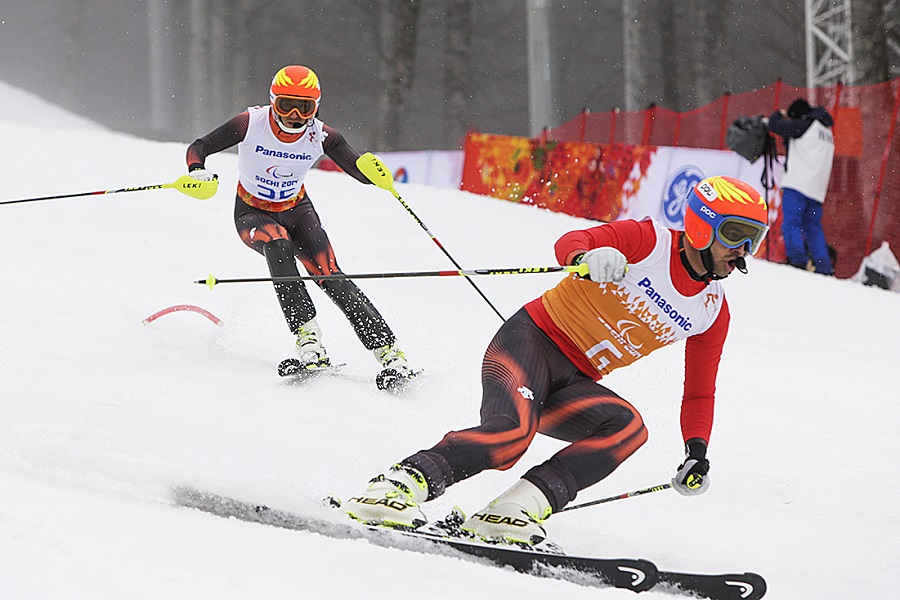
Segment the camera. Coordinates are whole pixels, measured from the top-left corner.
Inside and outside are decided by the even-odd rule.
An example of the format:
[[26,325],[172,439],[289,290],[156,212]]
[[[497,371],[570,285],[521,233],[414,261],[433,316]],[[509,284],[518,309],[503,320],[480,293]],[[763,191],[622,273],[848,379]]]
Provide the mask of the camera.
[[753,163],[773,148],[774,140],[768,130],[768,118],[760,115],[754,116],[745,116],[741,115],[734,120],[729,127],[726,134],[726,145],[742,157]]

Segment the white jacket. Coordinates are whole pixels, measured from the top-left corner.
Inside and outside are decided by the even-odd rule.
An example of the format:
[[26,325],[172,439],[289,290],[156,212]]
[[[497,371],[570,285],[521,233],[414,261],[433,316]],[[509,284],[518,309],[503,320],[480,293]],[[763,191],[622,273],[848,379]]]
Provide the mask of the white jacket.
[[781,188],[791,188],[820,203],[824,203],[832,167],[835,147],[831,128],[824,126],[819,120],[814,120],[804,134],[797,138],[789,138],[786,171],[781,183]]

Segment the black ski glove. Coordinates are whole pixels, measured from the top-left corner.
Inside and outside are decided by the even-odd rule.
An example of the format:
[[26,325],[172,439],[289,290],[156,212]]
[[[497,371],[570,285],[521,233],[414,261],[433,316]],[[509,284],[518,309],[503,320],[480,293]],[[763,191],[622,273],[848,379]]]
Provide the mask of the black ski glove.
[[694,438],[686,442],[686,459],[678,468],[677,474],[672,481],[673,488],[682,495],[689,496],[698,495],[705,492],[709,485],[709,462],[706,458],[707,445],[702,439]]

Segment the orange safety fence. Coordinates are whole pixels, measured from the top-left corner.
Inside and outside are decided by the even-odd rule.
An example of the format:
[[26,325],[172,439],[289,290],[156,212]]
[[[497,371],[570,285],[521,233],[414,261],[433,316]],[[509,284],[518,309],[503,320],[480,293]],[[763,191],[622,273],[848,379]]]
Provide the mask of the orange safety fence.
[[[900,114],[900,78],[883,83],[863,86],[836,86],[817,88],[793,87],[780,81],[756,91],[724,95],[713,103],[691,111],[680,113],[656,105],[640,111],[592,113],[586,110],[569,122],[544,132],[543,140],[599,145],[666,146],[727,150],[725,139],[728,126],[739,115],[768,115],[780,108],[786,108],[795,98],[804,97],[813,105],[825,106],[835,119],[834,133],[836,150],[832,173],[823,213],[823,224],[828,241],[838,252],[836,276],[849,277],[855,273],[864,257],[887,239],[896,255],[900,251]],[[585,213],[604,213],[586,208]]]

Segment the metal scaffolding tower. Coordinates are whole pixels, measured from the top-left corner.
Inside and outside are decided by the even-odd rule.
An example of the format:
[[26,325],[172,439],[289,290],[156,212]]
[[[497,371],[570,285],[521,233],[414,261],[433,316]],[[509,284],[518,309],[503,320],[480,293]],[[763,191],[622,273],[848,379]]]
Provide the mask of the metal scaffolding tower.
[[850,85],[854,83],[853,53],[850,0],[805,0],[806,58],[807,87],[812,88],[842,83]]

